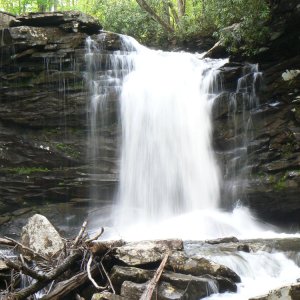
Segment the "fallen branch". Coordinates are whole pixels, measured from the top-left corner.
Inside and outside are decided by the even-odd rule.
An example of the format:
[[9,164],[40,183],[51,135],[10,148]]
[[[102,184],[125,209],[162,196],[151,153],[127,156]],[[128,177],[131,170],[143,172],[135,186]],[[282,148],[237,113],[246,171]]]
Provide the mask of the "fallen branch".
[[122,240],[116,240],[114,241],[92,241],[89,246],[90,251],[95,255],[101,256],[107,253],[107,251],[112,249],[113,248],[122,246],[126,243]]
[[17,245],[9,239],[4,238],[0,238],[0,244],[2,245],[9,246],[13,247]]
[[23,263],[21,264],[14,262],[4,256],[1,256],[1,258],[9,268],[13,269],[31,277],[32,278],[37,280],[42,281],[46,280],[46,276],[35,271],[28,267],[24,264]]
[[20,290],[17,292],[8,294],[6,299],[10,299],[19,300],[25,299],[31,295],[35,294],[37,292],[42,289],[62,274],[67,270],[81,257],[81,253],[78,251],[72,255],[68,257],[57,267],[43,276],[46,278],[42,281],[38,281],[31,285],[25,288]]
[[84,221],[82,226],[74,242],[74,247],[76,247],[78,245],[79,241],[82,237],[86,229],[87,225],[87,221]]
[[6,237],[4,238],[13,244],[12,246],[16,246],[20,247],[23,251],[27,252],[33,256],[35,259],[35,257],[46,261],[49,261],[49,259],[43,255],[38,253],[26,246],[13,239]]
[[103,233],[104,232],[104,228],[102,227],[101,226],[101,230],[93,237],[84,241],[86,242],[84,243],[88,244],[93,241],[97,240]]
[[93,278],[91,272],[91,263],[93,259],[93,256],[91,255],[88,261],[87,266],[87,272],[89,280],[90,280],[95,287],[96,289],[103,290],[107,288],[107,286],[99,286]]
[[[72,292],[77,288],[89,280],[86,270],[77,274],[71,278],[67,280],[58,283],[55,287],[53,291],[42,297],[42,300],[52,300],[59,299],[67,295],[71,292]],[[98,269],[97,266],[93,266],[90,272],[94,276],[98,273]]]
[[104,273],[105,274],[110,286],[113,293],[114,294],[116,294],[116,292],[114,288],[110,278],[102,263],[102,260],[100,263],[102,269]]
[[153,277],[149,283],[146,289],[140,298],[140,300],[151,300],[153,292],[160,278],[166,263],[169,256],[169,253],[167,253],[163,259],[159,267],[155,273]]

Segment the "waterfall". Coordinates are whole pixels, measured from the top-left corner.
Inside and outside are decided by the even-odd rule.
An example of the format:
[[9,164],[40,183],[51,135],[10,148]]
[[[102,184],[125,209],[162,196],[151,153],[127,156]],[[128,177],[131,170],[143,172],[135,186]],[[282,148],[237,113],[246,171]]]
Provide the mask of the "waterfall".
[[198,59],[193,55],[185,53],[166,53],[159,51],[153,51],[140,46],[129,56],[134,68],[124,80],[120,100],[122,135],[120,175],[119,204],[120,212],[116,219],[121,227],[133,220],[136,222],[159,221],[163,219],[199,209],[217,208],[219,200],[219,174],[211,147],[211,133],[210,110],[214,96],[213,87],[217,73],[216,69],[224,62],[216,61],[210,64]]
[[[86,59],[88,66],[87,79],[91,93],[89,109],[90,133],[88,141],[89,157],[92,163],[92,180],[97,174],[104,175],[96,168],[107,159],[107,132],[113,128],[118,147],[115,154],[119,157],[115,168],[104,167],[103,172],[114,173],[116,168],[119,182],[114,205],[102,209],[103,213],[92,215],[95,228],[107,224],[108,238],[123,238],[129,240],[168,238],[181,238],[185,240],[202,240],[234,235],[240,239],[285,237],[289,236],[268,225],[260,223],[247,208],[233,205],[231,212],[221,210],[224,194],[224,186],[230,182],[230,195],[233,203],[243,195],[243,188],[248,174],[247,161],[248,138],[251,134],[251,110],[257,108],[256,86],[260,77],[257,66],[249,65],[238,82],[236,93],[231,93],[228,100],[234,131],[234,149],[231,149],[229,164],[226,168],[223,181],[211,144],[212,126],[212,109],[215,101],[222,92],[222,83],[218,69],[225,64],[227,60],[215,60],[203,59],[199,56],[186,53],[174,53],[150,50],[140,45],[132,38],[121,36],[121,50],[109,53],[102,49],[101,44],[105,39],[105,35],[100,35],[97,40],[88,39]],[[299,265],[282,253],[261,251],[250,253],[236,252],[204,252],[202,245],[196,247],[196,253],[228,266],[237,272],[243,278],[236,294],[215,294],[207,298],[214,299],[247,299],[293,281],[299,276]],[[238,128],[236,118],[242,118],[242,128]],[[92,197],[98,199],[97,191],[93,190]],[[186,247],[187,253],[189,247],[187,242]]]
[[[256,238],[277,236],[273,228],[257,221],[247,208],[236,206],[229,212],[225,212],[220,209],[220,204],[225,196],[221,194],[223,183],[211,143],[212,128],[211,113],[214,101],[222,92],[222,83],[218,69],[226,63],[226,59],[217,60],[203,59],[195,54],[157,51],[146,48],[130,37],[121,36],[119,43],[122,50],[107,52],[101,45],[106,42],[104,33],[95,40],[88,38],[86,59],[88,67],[87,78],[91,93],[89,110],[90,132],[88,144],[92,169],[92,179],[103,174],[96,169],[107,159],[106,133],[109,127],[115,126],[115,120],[119,119],[115,138],[119,145],[117,152],[118,158],[116,167],[119,178],[118,191],[115,197],[115,205],[112,209],[112,219],[108,222],[122,238],[130,239],[163,238],[203,239],[234,235],[240,238]],[[240,149],[234,153],[231,167],[227,168],[226,180],[230,179],[234,187],[245,179],[245,168],[247,156],[247,140],[244,135],[250,134],[251,117],[248,112],[258,104],[255,90],[257,79],[260,75],[256,66],[249,65],[239,80],[236,93],[230,95],[231,113],[242,109],[243,129],[238,133],[244,139],[239,145]],[[96,186],[91,194],[93,199],[99,197]],[[105,166],[103,173],[115,172]],[[241,169],[235,162],[240,161]],[[233,198],[237,193],[230,193]]]

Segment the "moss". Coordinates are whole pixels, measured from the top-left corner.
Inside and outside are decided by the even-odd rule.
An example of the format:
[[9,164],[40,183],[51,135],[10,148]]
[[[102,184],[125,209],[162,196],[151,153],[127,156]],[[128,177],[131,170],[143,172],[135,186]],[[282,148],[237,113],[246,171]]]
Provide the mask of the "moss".
[[44,172],[48,172],[49,170],[48,168],[36,167],[17,167],[13,168],[7,168],[6,171],[12,173],[20,175],[28,175],[33,173]]
[[62,152],[71,157],[75,158],[79,158],[80,156],[80,152],[74,149],[73,149],[71,145],[68,145],[63,143],[60,143],[56,144],[57,151],[58,150]]
[[285,175],[283,176],[275,183],[274,187],[276,191],[279,191],[285,188],[286,186],[286,182],[287,176]]

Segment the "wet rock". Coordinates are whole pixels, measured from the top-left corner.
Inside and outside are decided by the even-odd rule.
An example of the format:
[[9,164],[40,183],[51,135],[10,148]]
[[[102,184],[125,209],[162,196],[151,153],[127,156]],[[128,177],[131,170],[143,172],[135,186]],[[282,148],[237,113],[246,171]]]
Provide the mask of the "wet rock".
[[239,240],[235,237],[223,237],[225,238],[221,238],[212,240],[207,240],[205,241],[206,243],[214,245],[215,244],[228,243],[232,243],[239,242]]
[[283,287],[269,292],[267,295],[255,297],[248,300],[299,300],[300,298],[300,284],[298,283],[296,284],[291,284],[293,285]]
[[6,216],[8,215],[4,216],[0,216],[0,225],[1,225],[10,221],[11,217],[12,216]]
[[9,270],[9,269],[5,263],[1,260],[0,261],[0,272],[4,271],[5,270]]
[[154,274],[154,271],[141,269],[142,268],[130,267],[124,267],[115,265],[112,269],[110,275],[111,280],[117,292],[120,292],[121,288],[122,285],[124,281],[132,281],[136,283],[144,283],[152,278]]
[[48,256],[52,256],[56,254],[64,248],[64,243],[58,232],[56,230],[46,217],[36,214],[29,219],[27,224],[23,227],[21,241],[22,239],[22,244],[30,248],[36,252],[43,255]]
[[237,250],[240,251],[248,253],[252,252],[251,251],[251,249],[249,245],[247,244],[241,244],[243,245],[238,245]]
[[99,21],[92,17],[81,12],[71,11],[61,12],[31,13],[24,15],[19,16],[14,20],[10,21],[10,26],[34,26],[38,27],[53,26],[61,26],[66,29],[76,32],[78,31],[87,32],[90,34],[94,34],[100,31],[102,27],[99,22]]
[[168,251],[183,250],[183,244],[182,240],[159,240],[157,241],[146,241],[130,243],[116,249],[115,257],[121,261],[129,265],[134,266],[156,263],[162,260],[165,255]]
[[[164,282],[159,282],[156,289],[155,290],[151,299],[175,300],[184,299],[199,299],[201,298],[196,298],[192,296],[189,296],[187,291],[181,290],[174,288],[171,284]],[[140,284],[127,281],[125,281],[122,286],[121,293],[126,299],[139,300],[143,293],[146,289],[147,288],[148,282]],[[191,298],[186,298],[189,297]]]
[[93,295],[91,300],[120,300],[125,299],[123,300],[128,300],[128,298],[125,298],[121,296],[107,292],[103,292],[101,293],[97,293]]
[[228,53],[225,46],[222,45],[220,41],[219,41],[211,48],[210,48],[204,56],[204,58],[223,58],[228,56]]
[[220,265],[203,257],[199,257],[195,256],[191,257],[186,256],[183,252],[178,251],[171,254],[166,265],[166,268],[173,271],[185,274],[190,274],[196,276],[206,275],[206,274],[214,276],[219,276],[223,277],[228,278],[234,282],[240,282],[241,280],[239,276],[233,271],[226,266]]
[[[169,297],[177,295],[184,295],[184,299],[199,299],[205,297],[209,294],[215,292],[236,291],[236,285],[232,282],[231,288],[224,278],[215,278],[212,276],[194,276],[185,274],[181,274],[167,271],[164,271],[161,277],[161,282],[165,283],[159,287],[159,299],[165,299],[162,294]],[[140,296],[148,282],[153,276],[156,270],[148,270],[132,267],[128,267],[114,266],[111,272],[110,276],[116,291],[121,291],[121,295],[125,296],[132,299],[133,295],[138,295],[134,297]],[[126,294],[128,289],[132,291],[128,295]],[[124,289],[124,283],[126,288]]]
[[1,10],[0,15],[0,29],[8,27],[11,21],[15,19],[15,16],[9,13],[3,12]]
[[[86,153],[90,150],[86,148],[87,112],[87,90],[84,83],[85,61],[85,40],[88,34],[97,34],[102,27],[97,20],[82,13],[76,12],[51,12],[47,13],[33,13],[17,17],[15,21],[10,22],[12,27],[0,29],[1,56],[0,69],[0,132],[0,212],[2,213],[38,202],[49,201],[66,201],[74,197],[86,197],[88,186],[94,186],[99,185],[99,179],[88,182],[89,175],[78,175],[86,172],[79,172],[77,167],[87,168],[86,163]],[[100,174],[114,175],[117,171],[117,148],[116,137],[118,133],[116,126],[116,106],[113,100],[109,110],[107,121],[103,124],[105,135],[102,139],[99,154],[103,163],[96,171]],[[112,48],[118,48],[117,35],[106,35],[106,45]],[[111,95],[111,99],[115,99],[117,95]]]

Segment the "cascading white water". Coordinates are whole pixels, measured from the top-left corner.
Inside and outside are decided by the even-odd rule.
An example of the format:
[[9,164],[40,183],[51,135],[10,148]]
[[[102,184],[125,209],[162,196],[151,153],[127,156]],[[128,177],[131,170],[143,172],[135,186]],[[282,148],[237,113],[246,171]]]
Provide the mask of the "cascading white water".
[[[227,60],[205,60],[196,55],[185,53],[175,53],[151,50],[141,45],[131,37],[121,36],[123,51],[108,52],[102,50],[101,43],[106,37],[102,34],[97,41],[87,39],[87,62],[89,71],[87,77],[92,95],[90,105],[90,120],[91,134],[89,140],[92,164],[96,166],[98,153],[103,137],[99,130],[105,121],[112,102],[118,101],[118,109],[120,115],[121,137],[120,146],[119,187],[113,214],[114,226],[122,237],[128,239],[178,237],[185,239],[201,239],[235,235],[241,238],[275,237],[274,229],[260,224],[245,207],[237,207],[231,212],[224,212],[219,209],[220,187],[222,183],[211,145],[211,133],[212,127],[210,115],[214,99],[221,91],[218,70]],[[249,97],[250,108],[257,104],[253,82],[249,86],[248,78],[260,76],[256,68],[251,67],[238,82],[237,93],[242,94],[243,106]]]
[[136,51],[130,54],[130,59],[133,64],[133,71],[128,74],[124,80],[120,98],[122,137],[120,177],[119,203],[120,213],[117,217],[117,223],[122,227],[131,222],[155,222],[184,213],[200,209],[217,208],[219,199],[219,175],[211,147],[211,132],[210,109],[214,95],[211,92],[216,74],[215,70],[224,61],[216,61],[211,65],[188,53],[166,53],[159,51],[153,51],[141,46],[136,46]]
[[[203,60],[195,55],[184,53],[169,53],[147,49],[128,37],[123,37],[124,48],[126,52],[118,52],[109,55],[105,64],[106,72],[104,76],[95,74],[90,78],[93,89],[91,116],[92,138],[97,139],[97,119],[101,114],[101,109],[105,111],[108,100],[106,87],[108,82],[114,94],[118,96],[119,102],[122,133],[120,149],[120,180],[116,204],[113,208],[113,224],[119,237],[129,240],[136,240],[154,238],[176,238],[200,240],[233,235],[239,238],[262,238],[285,237],[285,234],[276,233],[272,227],[259,223],[245,207],[237,207],[231,212],[224,212],[219,209],[221,179],[211,146],[211,133],[212,127],[210,116],[213,101],[218,92],[217,79],[218,70],[227,60]],[[300,270],[297,265],[282,254],[259,252],[225,256],[211,255],[212,259],[229,266],[241,276],[242,280],[237,294],[212,295],[210,299],[247,299],[252,296],[264,293],[271,289],[295,280],[300,275]],[[243,84],[241,79],[237,92],[245,92]],[[257,100],[254,93],[250,99]],[[96,66],[93,59],[91,63]],[[95,144],[95,149],[100,145]]]

